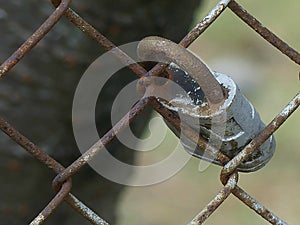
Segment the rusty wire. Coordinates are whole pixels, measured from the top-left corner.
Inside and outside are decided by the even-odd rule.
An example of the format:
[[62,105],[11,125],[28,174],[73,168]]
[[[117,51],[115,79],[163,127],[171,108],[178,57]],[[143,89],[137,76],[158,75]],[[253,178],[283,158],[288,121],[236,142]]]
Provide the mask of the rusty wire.
[[222,169],[220,178],[224,186],[224,187],[215,197],[211,202],[207,204],[205,208],[189,223],[189,225],[202,224],[217,208],[230,194],[231,192],[248,206],[252,209],[258,214],[268,221],[273,224],[288,224],[271,212],[256,200],[249,195],[237,185],[237,177],[235,177],[235,184],[232,175],[236,174],[236,170],[240,163],[250,156],[252,152],[256,149],[275,132],[300,105],[300,91],[289,103],[255,138],[235,157],[228,162],[228,158],[223,159],[227,162]]
[[218,207],[222,204],[231,193],[234,188],[236,187],[238,180],[238,174],[239,173],[235,172],[230,177],[227,182],[222,189],[203,209],[188,225],[195,225],[203,223]]
[[[203,223],[231,193],[269,222],[273,224],[287,224],[248,194],[237,185],[238,179],[237,167],[244,160],[284,123],[287,119],[297,108],[300,104],[300,93],[298,93],[285,108],[273,119],[269,125],[265,128],[234,158],[230,159],[211,146],[188,127],[180,126],[180,120],[167,109],[161,106],[159,102],[154,98],[142,98],[119,122],[84,154],[69,166],[65,168],[54,159],[45,153],[29,140],[15,129],[2,118],[0,116],[0,129],[18,144],[44,164],[58,174],[53,181],[53,185],[57,193],[46,207],[39,214],[30,224],[42,224],[55,210],[61,203],[64,199],[73,208],[93,224],[100,224],[107,225],[107,223],[75,197],[70,192],[72,186],[71,177],[83,167],[90,160],[121,131],[127,126],[144,110],[147,105],[150,105],[164,117],[169,122],[180,130],[204,149],[217,157],[224,167],[221,172],[220,178],[224,186],[219,192],[190,223],[190,225],[199,224]],[[103,35],[94,28],[69,7],[71,0],[51,0],[56,9],[40,27],[21,45],[19,49],[12,54],[0,67],[0,78],[6,75],[8,71],[12,68],[50,31],[63,15],[82,31],[90,37],[106,50],[111,50],[120,61],[125,64],[136,74],[144,79],[150,76],[157,76],[165,70],[167,65],[159,63],[149,71],[147,71],[117,47]],[[217,18],[226,8],[227,6],[253,29],[261,35],[266,40],[286,55],[293,61],[300,65],[300,54],[289,46],[264,26],[236,2],[228,0],[221,0],[217,4],[204,19],[197,24],[179,43],[182,47],[187,47],[203,33]]]
[[54,211],[63,201],[65,198],[69,193],[72,187],[72,183],[70,178],[69,180],[64,183],[58,192],[55,196],[49,203],[40,213],[30,224],[31,225],[38,225],[43,224],[46,220]]
[[[55,172],[58,173],[62,172],[65,168],[58,162],[47,154],[43,152],[40,148],[19,132],[12,126],[0,116],[0,129],[13,140],[22,147],[29,153],[42,163]],[[71,206],[73,208],[77,211],[84,217],[94,224],[108,224],[104,220],[97,215],[90,209],[86,206],[79,200],[75,196],[70,193],[71,180],[69,180],[67,186],[63,188],[69,190],[66,192],[62,190],[63,195],[68,194],[65,199]],[[62,195],[58,193],[58,194],[51,202],[43,211],[44,213],[41,212],[34,220],[36,224],[39,221],[43,221],[51,214],[52,214],[57,207],[62,201],[61,197]],[[52,207],[47,207],[50,205]],[[44,218],[44,220],[40,219]],[[59,189],[56,190],[59,191]]]
[[287,223],[281,219],[276,215],[252,197],[239,187],[237,185],[232,191],[233,194],[238,198],[245,204],[250,208],[253,210],[267,221],[272,224],[281,225],[287,225]]
[[238,166],[241,163],[245,160],[262,144],[275,132],[300,105],[300,91],[279,114],[260,132],[256,135],[248,145],[224,166],[221,173],[222,177],[232,173]]
[[71,1],[72,0],[62,0],[55,10],[39,28],[21,45],[20,48],[15,51],[0,67],[0,78],[1,78],[13,67],[35,46],[53,27],[59,20],[63,15]]
[[254,17],[250,14],[244,9],[236,2],[235,1],[231,1],[228,5],[229,8],[247,24],[260,35],[271,44],[291,59],[291,60],[300,65],[300,54],[277,36],[262,24]]
[[55,189],[59,188],[63,182],[76,173],[85,165],[96,156],[103,147],[110,143],[116,135],[129,125],[130,122],[144,110],[147,105],[149,101],[149,98],[143,98],[111,129],[98,141],[80,157],[75,161],[72,164],[59,174],[57,175],[53,181],[53,185]]

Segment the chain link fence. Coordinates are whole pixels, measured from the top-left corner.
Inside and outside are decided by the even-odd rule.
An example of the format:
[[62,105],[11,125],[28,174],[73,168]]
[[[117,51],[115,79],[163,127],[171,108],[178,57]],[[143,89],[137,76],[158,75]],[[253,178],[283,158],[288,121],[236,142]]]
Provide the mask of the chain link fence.
[[[109,224],[96,213],[91,210],[81,201],[71,193],[72,186],[71,177],[79,171],[103,149],[108,144],[143,111],[146,107],[151,106],[170,123],[175,127],[179,127],[180,122],[179,118],[173,117],[168,109],[161,106],[159,102],[154,98],[142,98],[124,117],[94,145],[75,161],[66,168],[40,149],[38,146],[28,139],[6,121],[0,117],[0,127],[3,132],[43,164],[58,174],[53,181],[53,186],[57,193],[49,203],[30,224],[43,224],[47,219],[57,208],[64,201],[66,202],[81,215],[93,224]],[[281,219],[252,197],[244,190],[238,186],[238,176],[237,167],[245,160],[277,130],[297,108],[300,104],[300,93],[298,92],[282,111],[260,132],[252,140],[241,152],[231,159],[219,152],[217,155],[218,159],[223,165],[220,176],[221,181],[224,186],[219,192],[199,213],[196,217],[191,220],[190,225],[201,224],[208,219],[211,214],[232,194],[266,220],[272,224],[287,224]],[[131,71],[140,77],[158,76],[166,69],[167,65],[162,64],[158,64],[148,71],[122,51],[92,26],[83,19],[74,11],[69,7],[72,0],[51,0],[56,9],[37,30],[0,66],[0,78],[2,78],[42,39],[54,26],[62,17],[66,17],[71,23],[92,39],[107,51],[112,50],[113,54],[122,62],[128,66]],[[244,9],[235,1],[225,0],[221,0],[209,13],[202,21],[200,21],[178,44],[186,48],[191,44],[226,10],[231,10],[248,25],[267,41],[297,64],[300,64],[300,54],[279,38]],[[189,138],[213,153],[218,152],[204,140],[198,138],[198,134],[194,134],[193,131],[187,128],[181,131]]]

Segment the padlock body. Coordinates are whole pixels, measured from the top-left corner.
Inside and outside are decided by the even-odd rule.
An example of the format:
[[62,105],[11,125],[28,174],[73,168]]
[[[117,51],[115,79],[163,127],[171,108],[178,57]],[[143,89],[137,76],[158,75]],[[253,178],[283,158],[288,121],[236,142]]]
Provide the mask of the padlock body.
[[[181,122],[195,121],[195,117],[198,121],[188,125],[192,128],[211,145],[230,158],[232,158],[240,152],[265,126],[261,120],[259,115],[253,106],[246,98],[232,79],[228,76],[217,72],[212,72],[224,90],[225,96],[225,101],[217,110],[211,111],[205,102],[204,95],[196,95],[204,98],[199,100],[202,104],[198,105],[194,108],[191,108],[191,104],[184,105],[182,100],[174,98],[170,103],[177,107],[170,107],[170,104],[161,103],[172,111],[181,115]],[[257,170],[265,165],[270,160],[274,153],[276,144],[273,135],[256,150],[253,153],[246,161],[239,165],[238,171],[249,172]],[[181,137],[181,143],[188,152],[197,157],[221,165],[221,164],[216,157],[208,154],[201,148],[175,129],[169,123],[168,125],[178,137]],[[180,106],[176,105],[180,101]]]

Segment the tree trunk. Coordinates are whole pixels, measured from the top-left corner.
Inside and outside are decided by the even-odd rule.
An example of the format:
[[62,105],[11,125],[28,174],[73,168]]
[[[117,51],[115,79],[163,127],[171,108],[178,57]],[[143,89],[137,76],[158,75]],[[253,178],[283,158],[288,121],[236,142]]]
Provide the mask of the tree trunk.
[[[73,96],[78,82],[86,68],[92,63],[94,59],[102,54],[103,50],[69,22],[63,18],[33,50],[0,81],[0,114],[24,135],[65,166],[67,166],[80,155],[72,133],[71,114]],[[174,41],[178,41],[186,34],[193,18],[193,13],[199,4],[200,0],[189,0],[185,2],[178,0],[156,0],[150,1],[136,0],[113,1],[109,0],[92,0],[88,1],[75,1],[70,6],[96,28],[117,45],[139,40],[144,37],[154,35],[165,37]],[[28,223],[42,210],[55,194],[51,186],[51,181],[56,175],[30,156],[1,132],[0,137],[0,224],[23,224]],[[24,1],[17,0],[5,1],[0,0],[0,62],[2,62],[19,47],[21,43],[29,37],[54,9],[49,1],[28,0]],[[72,192],[106,220],[113,224],[115,220],[115,211],[119,195],[124,186],[111,182],[100,176],[87,166],[74,176]],[[101,100],[106,105],[96,108],[99,132],[101,136],[110,129],[110,113],[111,102],[123,86],[130,81],[137,78],[132,72],[126,70],[111,79],[101,95]],[[64,203],[49,219],[45,224],[89,224],[83,218]],[[113,141],[109,146],[110,150],[122,160],[130,163],[134,162],[134,153],[122,145],[117,141]],[[148,110],[139,117],[143,117],[135,123],[135,129],[141,132],[150,114]]]

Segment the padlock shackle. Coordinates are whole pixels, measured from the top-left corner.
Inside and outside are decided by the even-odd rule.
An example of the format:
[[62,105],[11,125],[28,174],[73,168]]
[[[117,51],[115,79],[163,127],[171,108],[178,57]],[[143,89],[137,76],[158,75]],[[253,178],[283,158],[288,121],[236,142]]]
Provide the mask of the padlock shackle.
[[155,36],[151,36],[143,39],[139,42],[137,49],[138,56],[143,59],[152,60],[158,62],[169,63],[173,62],[185,71],[192,77],[195,79],[203,91],[207,99],[209,105],[211,109],[215,109],[224,103],[225,97],[221,86],[213,75],[211,71],[200,59],[187,49],[167,39]]

